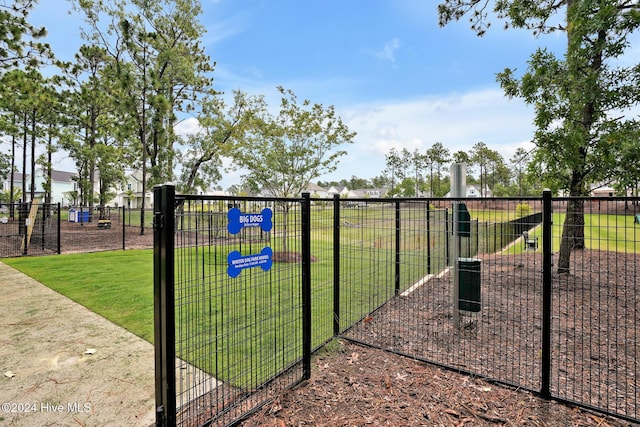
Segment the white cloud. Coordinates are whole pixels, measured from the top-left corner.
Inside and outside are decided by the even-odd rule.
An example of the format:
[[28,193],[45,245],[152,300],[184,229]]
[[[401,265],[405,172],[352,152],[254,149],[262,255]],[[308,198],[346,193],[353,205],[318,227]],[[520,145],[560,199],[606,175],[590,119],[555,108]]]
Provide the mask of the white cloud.
[[385,43],[384,47],[379,51],[375,52],[375,56],[386,61],[393,63],[395,62],[395,53],[400,46],[399,38],[393,38]]
[[198,120],[194,117],[190,117],[185,119],[181,121],[174,127],[174,131],[176,135],[181,136],[193,135],[196,134],[202,130]]
[[206,33],[202,38],[205,46],[211,46],[245,31],[248,26],[250,21],[246,13],[239,12],[224,20],[214,21],[209,21],[207,16],[216,15],[211,10],[210,15],[204,14],[201,19],[202,23],[206,28]]
[[385,156],[391,148],[424,151],[439,141],[453,153],[460,150],[469,151],[473,145],[482,140],[489,148],[500,152],[507,162],[519,146],[531,149],[530,139],[533,134],[533,111],[520,100],[507,100],[500,89],[485,89],[471,92],[434,97],[425,97],[404,101],[380,102],[374,104],[360,105],[337,110],[350,129],[358,133],[353,144],[344,148],[350,153],[342,158],[339,169],[329,177],[320,180],[349,178],[353,175],[363,178],[371,178],[381,174],[385,167]]

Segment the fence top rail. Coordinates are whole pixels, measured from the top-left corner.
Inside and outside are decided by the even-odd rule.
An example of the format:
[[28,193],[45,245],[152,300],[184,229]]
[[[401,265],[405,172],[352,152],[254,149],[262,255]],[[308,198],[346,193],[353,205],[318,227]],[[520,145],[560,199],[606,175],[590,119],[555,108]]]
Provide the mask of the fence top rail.
[[[543,196],[521,196],[519,197],[493,197],[489,198],[485,197],[482,198],[478,197],[454,198],[444,197],[401,197],[379,198],[368,197],[360,198],[351,197],[345,198],[339,198],[339,202],[361,202],[384,203],[393,203],[397,202],[401,203],[418,202],[422,203],[429,202],[474,201],[541,201]],[[311,197],[311,201],[333,201],[335,198],[325,198]]]
[[[425,197],[397,198],[393,197],[389,198],[375,198],[371,197],[357,198],[339,198],[339,202],[360,202],[383,203],[393,203],[397,202],[401,203],[414,202],[449,202],[453,201],[468,202],[489,202],[494,201],[498,202],[505,201],[543,201],[543,196],[511,196],[507,197],[464,197],[460,198],[440,197]],[[640,197],[618,196],[567,196],[563,197],[552,197],[552,201],[568,201],[573,200],[596,201],[619,201],[640,202]],[[310,197],[312,201],[333,201],[333,198]]]
[[640,197],[620,196],[565,196],[561,197],[553,197],[552,200],[555,201],[577,201],[581,200],[586,201],[614,201],[618,202],[622,201],[635,202],[640,202]]
[[209,195],[176,194],[175,198],[177,202],[186,200],[195,201],[250,201],[263,202],[268,201],[285,203],[283,202],[300,203],[305,199],[301,197],[297,198],[266,197],[258,196],[231,196]]
[[[375,198],[371,197],[353,198],[339,198],[340,202],[400,203],[431,202],[447,202],[458,201],[463,202],[518,201],[542,201],[542,196],[511,196],[507,197],[464,197],[460,198],[440,197],[431,197]],[[286,197],[240,196],[202,195],[184,194],[176,194],[176,201],[185,200],[228,201],[258,201],[287,202],[298,203],[304,200],[304,197]],[[570,201],[574,200],[593,201],[612,201],[619,202],[623,201],[634,202],[640,202],[640,197],[618,196],[564,196],[562,197],[552,197],[552,201]],[[310,199],[314,201],[323,201],[330,202],[336,199],[332,197],[315,197],[311,196]]]

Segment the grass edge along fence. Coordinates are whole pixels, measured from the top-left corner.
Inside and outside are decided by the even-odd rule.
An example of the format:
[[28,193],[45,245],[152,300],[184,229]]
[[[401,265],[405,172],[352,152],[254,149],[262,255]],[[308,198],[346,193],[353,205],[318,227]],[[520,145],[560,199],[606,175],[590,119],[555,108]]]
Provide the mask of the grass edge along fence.
[[[189,342],[197,348],[222,345],[223,353],[232,347],[243,348],[253,373],[245,377],[234,375],[232,368],[219,378],[206,374],[215,370],[206,364],[219,359],[195,352],[185,359],[165,357],[164,364],[172,367],[172,360],[183,368],[174,370],[174,386],[189,376],[201,378],[189,392],[188,407],[178,405],[177,414],[190,413],[190,422],[219,422],[243,417],[255,410],[280,389],[296,384],[307,374],[299,363],[304,348],[316,348],[335,335],[353,339],[349,334],[355,325],[372,326],[391,301],[399,301],[431,265],[452,265],[451,243],[435,244],[437,239],[425,238],[425,223],[436,236],[449,236],[454,225],[445,206],[453,200],[363,199],[354,204],[352,200],[312,199],[305,208],[305,199],[226,198],[220,199],[193,196],[193,200],[219,203],[219,213],[237,207],[244,213],[259,213],[265,204],[271,204],[276,219],[283,216],[283,203],[289,203],[286,225],[275,220],[276,228],[268,233],[254,232],[232,238],[225,237],[226,222],[222,214],[205,214],[212,208],[205,203],[188,215],[180,212],[180,200],[171,204],[180,218],[168,222],[157,202],[153,233],[167,232],[167,224],[183,222],[173,238],[182,240],[176,245],[186,249],[181,260],[167,261],[168,252],[156,251],[156,260],[179,270],[184,263],[188,266],[183,272],[157,271],[156,277],[182,276],[188,284],[198,283],[190,275],[193,270],[205,271],[204,277],[209,276],[211,267],[225,275],[229,255],[235,248],[227,244],[240,245],[242,254],[258,254],[266,245],[276,247],[284,227],[288,229],[287,245],[293,254],[307,246],[306,255],[285,267],[271,268],[268,274],[257,268],[244,269],[239,277],[251,277],[242,305],[257,308],[249,314],[228,303],[234,299],[228,291],[226,309],[250,322],[234,321],[233,333],[239,334],[235,343],[229,340],[225,346],[211,334],[205,343]],[[500,199],[529,203],[534,206],[528,220],[505,218],[492,212],[493,217],[470,221],[464,256],[481,256],[485,253],[522,254],[528,250],[522,239],[523,230],[530,230],[536,243],[534,254],[541,257],[542,274],[534,283],[545,284],[545,297],[532,301],[545,306],[542,311],[549,314],[547,289],[553,261],[541,254],[551,254],[556,241],[558,213],[551,213],[552,200],[548,195],[544,220],[549,224],[554,221],[556,231],[551,236],[551,227],[537,227],[543,200],[539,198]],[[539,379],[524,387],[543,396],[563,400],[549,375],[551,363],[551,325],[546,313],[541,332],[533,330],[542,349],[538,358],[544,365],[531,372]],[[265,297],[271,298],[276,287],[261,295],[257,282],[264,279],[268,282],[284,284],[290,302],[296,301],[293,316],[286,322],[289,333],[282,329],[278,339],[262,332],[286,317],[277,315],[256,303]],[[292,359],[288,362],[275,350],[278,362],[264,372],[253,352],[260,339],[268,338],[262,344],[275,349],[288,345],[282,339],[287,335],[298,343],[292,345]],[[303,296],[289,280],[297,281],[303,276],[310,279],[308,295]],[[396,352],[464,372],[458,365],[452,366],[396,349]],[[209,291],[195,285],[191,291],[201,294],[196,303],[204,306]],[[223,286],[213,285],[213,289],[238,289],[237,282],[225,277]],[[494,199],[466,200],[469,206],[497,203]],[[310,304],[309,322],[303,325],[303,317],[298,310],[308,309]],[[299,269],[299,273],[283,281],[283,271]],[[499,235],[486,239],[487,229],[500,230]],[[167,311],[156,306],[156,323]],[[160,405],[164,417],[171,417],[166,406]],[[274,366],[280,367],[286,378],[271,370]],[[590,406],[576,398],[568,398],[573,403]],[[500,241],[495,245],[482,243],[483,239]],[[174,344],[192,339],[181,335]],[[312,237],[303,243],[303,229]],[[488,377],[493,375],[473,370],[473,374]],[[249,341],[249,347],[238,347],[240,341]],[[197,322],[191,322],[190,329],[202,328]],[[172,370],[166,367],[162,373],[168,378]],[[259,333],[247,333],[248,328],[257,328]],[[436,266],[431,274],[437,275],[442,269]],[[283,301],[282,294],[270,303]],[[178,200],[192,197],[174,195]],[[425,215],[436,221],[425,221]],[[201,250],[210,244],[215,248]],[[195,230],[208,230],[203,235]],[[394,351],[393,347],[379,346]]]

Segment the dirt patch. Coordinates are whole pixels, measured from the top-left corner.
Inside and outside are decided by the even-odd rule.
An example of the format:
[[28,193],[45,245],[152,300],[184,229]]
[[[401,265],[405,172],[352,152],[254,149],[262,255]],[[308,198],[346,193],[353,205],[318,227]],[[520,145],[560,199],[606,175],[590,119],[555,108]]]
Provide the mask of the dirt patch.
[[152,344],[145,341],[0,262],[0,287],[1,291],[0,312],[0,425],[15,426],[150,426],[154,421],[154,356]]
[[109,228],[100,228],[96,222],[83,224],[62,221],[60,226],[61,248],[61,253],[70,253],[111,250],[128,249],[140,249],[153,247],[153,229],[150,227],[145,227],[144,234],[141,234],[141,228],[127,226],[123,228],[122,224],[114,221]]

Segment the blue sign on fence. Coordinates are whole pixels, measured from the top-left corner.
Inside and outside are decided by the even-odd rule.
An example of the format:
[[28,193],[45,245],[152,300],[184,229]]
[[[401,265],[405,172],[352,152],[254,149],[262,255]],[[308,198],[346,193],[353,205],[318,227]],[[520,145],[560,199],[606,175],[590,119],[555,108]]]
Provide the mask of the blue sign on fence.
[[233,208],[228,211],[228,231],[232,234],[237,234],[245,227],[260,227],[265,232],[270,231],[273,225],[272,221],[273,213],[270,208],[266,208],[261,211],[261,213],[254,214],[250,213],[243,213],[237,208]]
[[245,269],[255,267],[260,267],[265,271],[269,271],[273,263],[272,258],[273,250],[269,247],[264,247],[260,254],[256,254],[244,256],[243,257],[239,251],[233,251],[228,254],[228,275],[233,278],[237,277]]

